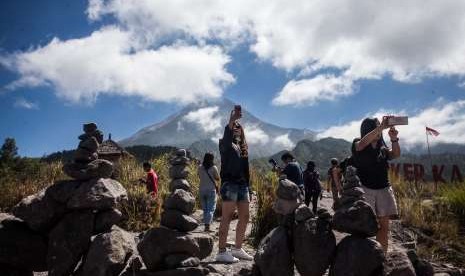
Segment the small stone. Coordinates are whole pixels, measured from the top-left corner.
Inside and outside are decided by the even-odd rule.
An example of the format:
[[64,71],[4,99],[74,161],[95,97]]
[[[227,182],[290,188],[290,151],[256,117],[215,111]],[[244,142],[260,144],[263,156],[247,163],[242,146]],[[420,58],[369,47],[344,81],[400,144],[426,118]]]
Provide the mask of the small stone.
[[170,164],[174,166],[179,165],[187,166],[189,162],[189,159],[186,157],[176,157],[171,160],[170,159]]
[[110,179],[105,179],[101,178],[92,180],[82,183],[68,202],[66,206],[70,209],[82,209],[105,210],[115,208],[120,203],[127,200],[127,191],[118,181]]
[[72,196],[77,189],[78,189],[81,184],[81,182],[74,180],[62,180],[64,181],[59,181],[48,187],[45,192],[48,196],[52,197],[57,202],[65,204]]
[[304,205],[300,205],[295,211],[295,220],[298,222],[302,222],[314,217],[314,215],[312,211],[308,206]]
[[170,192],[174,192],[177,189],[181,189],[190,192],[191,190],[191,186],[187,180],[185,179],[174,179],[174,180],[170,182],[169,187]]
[[290,276],[294,275],[294,268],[292,256],[289,246],[289,243],[286,228],[279,226],[273,229],[270,233],[263,238],[258,247],[254,260],[257,267],[261,274],[261,275],[274,276]]
[[199,223],[195,219],[176,210],[165,210],[162,214],[160,224],[169,228],[178,230],[184,232],[188,232],[193,230],[198,227]]
[[109,210],[105,210],[100,212],[96,214],[94,233],[96,234],[109,231],[112,227],[112,226],[117,224],[118,223],[123,220],[123,214],[117,209],[111,209]]
[[379,226],[376,215],[373,210],[369,204],[363,201],[359,200],[352,205],[345,205],[338,208],[335,213],[332,220],[333,228],[338,231],[353,234],[359,235],[367,237],[375,236],[378,232]]
[[277,198],[273,206],[273,209],[277,214],[286,215],[293,213],[296,209],[297,207],[301,205],[302,201],[299,199],[288,200],[279,198]]
[[385,267],[385,272],[387,276],[416,276],[415,270],[406,253],[400,249],[396,249],[391,251],[387,254],[384,267]]
[[68,163],[63,166],[63,171],[69,176],[77,180],[84,181],[92,179],[105,178],[109,178],[112,176],[114,168],[112,162],[102,159],[98,159],[91,162],[84,166],[82,164],[74,163]]
[[96,131],[98,127],[97,126],[95,123],[91,122],[92,123],[87,123],[83,124],[83,130],[87,135],[87,133],[91,133]]
[[358,198],[362,197],[365,193],[361,187],[355,187],[348,189],[344,189],[342,193],[343,196],[346,196]]
[[188,255],[184,254],[173,254],[165,257],[164,262],[164,266],[168,269],[172,269],[182,267],[196,267],[201,264],[200,263],[200,259],[196,257],[192,257]]
[[212,253],[214,244],[214,241],[211,235],[206,233],[198,232],[195,233],[193,232],[189,233],[188,232],[189,239],[190,238],[194,239],[197,243],[200,251],[197,257],[202,260],[203,259],[207,257]]
[[191,193],[181,189],[177,189],[165,199],[164,204],[164,208],[168,209],[177,210],[182,212],[185,214],[189,215],[193,213],[195,206],[195,199],[193,195]]
[[88,139],[84,140],[79,143],[78,148],[81,148],[86,150],[90,152],[96,152],[99,146],[99,144],[96,138],[94,137],[89,137]]
[[277,197],[283,199],[290,200],[294,200],[300,197],[301,193],[301,192],[299,188],[296,184],[291,181],[287,179],[280,179],[276,193]]
[[86,149],[82,148],[77,148],[74,154],[74,158],[75,162],[80,163],[88,163],[97,159],[98,157],[97,153],[96,152],[92,152]]
[[169,172],[170,178],[175,179],[185,179],[188,177],[189,173],[189,172],[188,168],[184,165],[178,165],[170,167]]

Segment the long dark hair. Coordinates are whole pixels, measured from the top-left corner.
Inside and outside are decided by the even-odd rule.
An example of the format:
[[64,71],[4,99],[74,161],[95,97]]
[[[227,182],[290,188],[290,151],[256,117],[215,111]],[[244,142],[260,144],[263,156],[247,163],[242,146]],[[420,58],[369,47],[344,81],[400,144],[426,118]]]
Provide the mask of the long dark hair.
[[[377,118],[365,118],[362,122],[360,129],[361,137],[359,138],[362,138],[372,131],[377,127],[379,122]],[[380,138],[377,142],[377,148],[387,147],[384,140],[382,134]]]
[[208,170],[210,168],[214,165],[214,157],[213,153],[207,152],[206,154],[205,152],[204,158],[202,164],[203,167]]

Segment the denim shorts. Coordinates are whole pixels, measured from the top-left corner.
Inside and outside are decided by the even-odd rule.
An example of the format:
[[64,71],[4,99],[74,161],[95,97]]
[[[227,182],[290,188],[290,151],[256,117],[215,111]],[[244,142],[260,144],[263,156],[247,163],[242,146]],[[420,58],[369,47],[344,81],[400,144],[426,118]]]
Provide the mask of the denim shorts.
[[249,191],[249,189],[248,184],[231,181],[227,181],[229,182],[224,182],[221,187],[220,193],[223,201],[244,202],[250,202]]

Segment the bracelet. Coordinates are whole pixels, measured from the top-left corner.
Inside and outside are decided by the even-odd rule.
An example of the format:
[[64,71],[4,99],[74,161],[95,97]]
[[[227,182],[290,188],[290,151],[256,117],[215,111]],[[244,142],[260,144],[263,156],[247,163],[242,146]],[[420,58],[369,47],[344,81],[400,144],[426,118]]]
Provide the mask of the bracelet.
[[398,138],[394,140],[391,140],[391,143],[395,143],[399,141],[399,138]]

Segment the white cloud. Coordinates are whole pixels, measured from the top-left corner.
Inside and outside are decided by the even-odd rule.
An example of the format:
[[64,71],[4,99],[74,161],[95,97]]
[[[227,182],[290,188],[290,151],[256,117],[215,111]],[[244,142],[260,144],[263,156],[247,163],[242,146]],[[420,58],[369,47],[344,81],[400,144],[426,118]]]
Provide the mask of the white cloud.
[[[303,74],[317,73],[323,70],[335,70],[341,74],[335,77],[356,81],[362,79],[379,79],[385,76],[390,76],[397,81],[406,82],[419,81],[428,76],[465,76],[465,44],[462,39],[465,35],[465,2],[460,0],[419,0],[405,1],[399,0],[378,2],[341,0],[294,1],[290,4],[284,0],[271,1],[259,0],[218,0],[214,1],[202,0],[157,1],[143,0],[94,0],[88,11],[90,18],[96,19],[107,14],[113,14],[128,30],[135,30],[143,35],[146,41],[155,41],[161,37],[173,36],[184,37],[204,43],[210,39],[215,39],[226,45],[241,43],[246,43],[259,58],[287,71],[302,70]],[[348,94],[314,89],[313,96],[305,104],[312,104],[318,99],[332,100]],[[282,91],[274,101],[291,105],[297,104],[301,97],[296,97],[294,102],[290,99],[283,100]],[[306,88],[293,93],[308,95]],[[309,80],[301,80],[299,84],[315,82],[314,78]],[[295,79],[288,86],[296,85]]]
[[277,146],[282,147],[288,150],[290,150],[296,145],[290,140],[289,135],[290,134],[285,134],[283,135],[277,136],[273,141]]
[[50,85],[54,87],[58,96],[70,102],[94,101],[101,94],[114,94],[124,96],[140,96],[143,100],[178,103],[182,104],[200,101],[204,99],[218,98],[222,95],[224,87],[234,81],[233,76],[226,71],[225,66],[231,60],[219,47],[207,46],[189,46],[178,44],[161,47],[155,50],[145,48],[129,33],[115,27],[108,27],[93,33],[88,37],[63,41],[55,38],[47,45],[27,52],[13,54],[9,56],[0,58],[0,63],[10,69],[19,73],[20,78],[10,85],[11,90],[23,86]]
[[28,101],[24,98],[19,98],[15,100],[14,107],[28,109],[39,109],[39,105],[37,103]]
[[246,139],[248,144],[253,145],[263,145],[269,142],[270,138],[260,127],[256,126],[244,126]]
[[[420,111],[415,114],[409,114],[409,126],[398,126],[402,146],[410,147],[418,144],[425,145],[425,126],[430,127],[440,132],[439,136],[430,138],[431,143],[443,142],[448,143],[465,143],[465,101],[461,101],[445,103],[440,101],[433,106],[427,108]],[[342,125],[331,127],[317,135],[318,139],[326,137],[342,138],[351,141],[356,137],[360,137],[360,125],[363,118],[359,118],[361,119],[348,122]],[[389,113],[384,111],[379,111],[374,114],[369,114],[365,117],[376,117],[381,120],[382,116]],[[406,111],[399,111],[393,114],[406,114]],[[387,142],[389,139],[385,132],[385,138]]]
[[218,113],[220,107],[216,106],[211,107],[207,107],[201,108],[195,111],[192,111],[183,117],[183,121],[184,120],[188,122],[197,124],[203,131],[208,133],[213,132],[218,132],[221,128],[221,118]]
[[339,97],[351,95],[354,92],[352,80],[342,77],[336,77],[333,75],[319,75],[311,79],[307,79],[296,81],[293,80],[288,82],[273,101],[273,104],[278,105],[286,105],[290,104],[297,105],[312,105],[320,101],[329,100],[334,100]]

